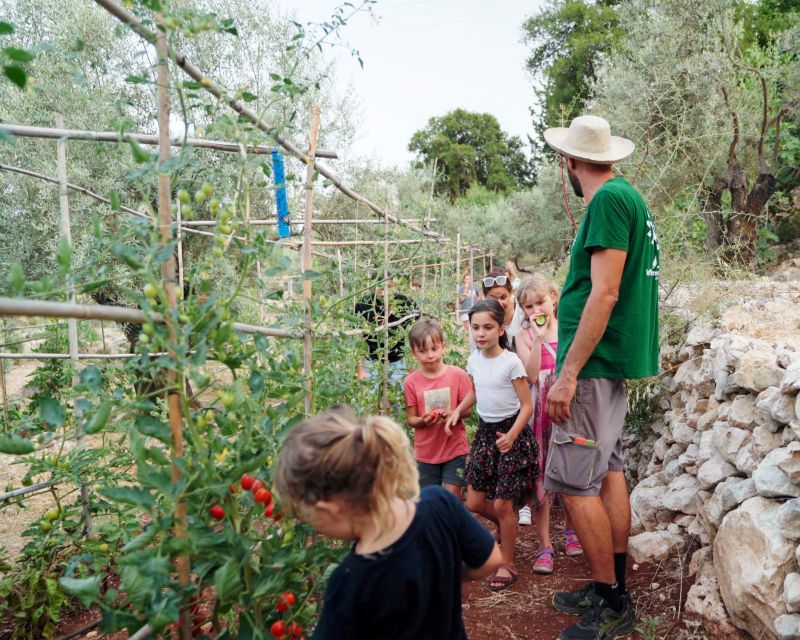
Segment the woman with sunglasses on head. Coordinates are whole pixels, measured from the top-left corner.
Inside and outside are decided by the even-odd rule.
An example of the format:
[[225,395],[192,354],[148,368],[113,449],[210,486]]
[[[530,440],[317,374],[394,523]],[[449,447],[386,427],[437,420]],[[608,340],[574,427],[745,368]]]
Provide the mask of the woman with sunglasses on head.
[[482,279],[482,288],[484,299],[495,299],[502,306],[504,313],[504,330],[508,338],[510,350],[515,351],[515,337],[521,329],[525,319],[523,310],[516,303],[511,281],[502,268],[494,268]]

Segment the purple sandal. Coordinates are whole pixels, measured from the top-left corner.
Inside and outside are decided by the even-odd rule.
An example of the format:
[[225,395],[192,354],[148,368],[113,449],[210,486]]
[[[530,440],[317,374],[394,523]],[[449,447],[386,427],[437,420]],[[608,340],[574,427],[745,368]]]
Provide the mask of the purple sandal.
[[574,529],[565,529],[564,532],[566,543],[565,553],[569,557],[584,556],[584,551],[579,539]]
[[537,554],[535,562],[532,569],[534,573],[543,574],[550,574],[553,572],[554,560],[553,562],[554,550],[552,547],[544,547]]

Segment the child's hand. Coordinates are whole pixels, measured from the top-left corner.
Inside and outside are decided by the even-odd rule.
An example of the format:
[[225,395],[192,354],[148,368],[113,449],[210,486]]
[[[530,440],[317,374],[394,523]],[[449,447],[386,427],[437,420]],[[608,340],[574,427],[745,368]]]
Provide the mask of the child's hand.
[[445,424],[445,431],[449,437],[453,432],[453,427],[457,424],[460,419],[460,413],[457,408],[450,412],[446,419]]
[[436,411],[431,411],[421,416],[421,420],[424,426],[429,426],[435,422],[435,417]]
[[532,331],[536,337],[543,339],[546,332],[550,324],[550,316],[541,314],[530,316],[529,323]]
[[502,453],[508,453],[511,449],[516,439],[516,435],[512,435],[511,432],[506,433],[500,432],[496,432],[498,437],[496,441],[497,446]]

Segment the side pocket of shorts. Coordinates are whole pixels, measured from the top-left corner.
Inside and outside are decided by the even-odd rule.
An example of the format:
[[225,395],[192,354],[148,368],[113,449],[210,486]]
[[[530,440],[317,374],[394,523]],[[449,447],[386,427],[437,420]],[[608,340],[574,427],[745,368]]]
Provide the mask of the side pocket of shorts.
[[596,445],[576,444],[571,436],[557,425],[553,424],[551,445],[545,471],[545,475],[552,480],[560,484],[582,490],[590,488],[597,473],[596,467],[600,452]]

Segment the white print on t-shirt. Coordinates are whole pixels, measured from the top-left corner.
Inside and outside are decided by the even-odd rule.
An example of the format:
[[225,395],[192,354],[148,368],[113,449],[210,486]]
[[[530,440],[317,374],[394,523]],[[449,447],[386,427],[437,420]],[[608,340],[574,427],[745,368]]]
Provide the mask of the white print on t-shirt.
[[423,395],[424,396],[425,414],[427,414],[435,410],[444,411],[449,411],[451,408],[451,391],[450,387],[445,387],[443,388],[433,389],[425,391]]
[[659,278],[660,272],[659,257],[660,253],[657,235],[654,223],[648,209],[646,223],[648,229],[647,236],[650,240],[650,244],[654,247],[654,257],[651,264],[646,271],[646,275],[650,277]]

